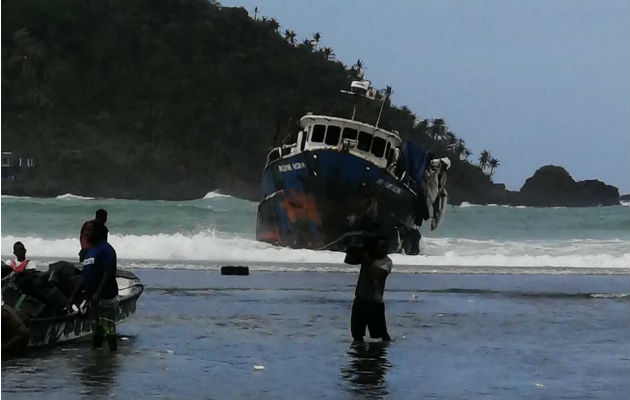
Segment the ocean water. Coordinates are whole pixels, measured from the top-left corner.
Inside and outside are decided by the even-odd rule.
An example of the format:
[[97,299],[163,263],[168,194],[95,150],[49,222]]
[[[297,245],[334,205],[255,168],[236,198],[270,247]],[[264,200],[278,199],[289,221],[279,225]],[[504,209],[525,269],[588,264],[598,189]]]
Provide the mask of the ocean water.
[[[110,241],[119,255],[119,266],[133,271],[146,284],[135,314],[118,326],[119,351],[91,350],[89,342],[77,341],[50,348],[36,349],[2,361],[2,397],[9,399],[28,399],[40,396],[52,399],[150,398],[157,399],[478,399],[557,399],[628,399],[630,393],[630,207],[568,208],[522,208],[468,205],[449,208],[443,225],[435,232],[424,231],[420,256],[391,255],[395,265],[385,289],[386,318],[393,342],[352,345],[349,331],[351,306],[358,267],[342,264],[343,253],[279,248],[254,241],[256,203],[210,192],[205,198],[191,201],[148,201],[82,198],[71,194],[49,199],[2,196],[2,259],[10,257],[14,241],[21,240],[27,248],[29,256],[44,262],[77,258],[79,228],[99,207],[109,210]],[[225,264],[249,264],[251,276],[221,276],[218,269]]]
[[356,273],[278,272],[255,271],[246,277],[222,276],[215,271],[162,269],[135,270],[148,287],[139,300],[136,314],[117,327],[121,338],[117,354],[110,354],[107,349],[91,351],[89,342],[74,342],[47,349],[30,350],[25,356],[2,361],[2,399],[13,399],[269,399],[614,399],[627,400],[630,396],[630,320],[627,275],[542,275],[394,274],[388,279],[385,297],[387,323],[394,342],[387,344],[375,342],[352,346],[349,329],[350,312]]
[[[97,208],[106,208],[109,214],[110,240],[125,265],[137,268],[175,268],[194,269],[215,268],[224,263],[246,263],[256,270],[311,270],[350,272],[353,268],[342,264],[343,255],[335,252],[278,248],[255,240],[256,203],[213,192],[202,199],[187,201],[154,201],[95,199],[66,195],[53,199],[2,196],[2,256],[10,256],[15,240],[24,241],[30,257],[47,259],[74,258],[78,251],[78,233],[83,222],[92,217]],[[622,206],[583,208],[537,208],[464,205],[449,208],[442,225],[434,232],[424,228],[420,256],[392,255],[399,272],[421,272],[566,273],[630,273],[630,207]]]

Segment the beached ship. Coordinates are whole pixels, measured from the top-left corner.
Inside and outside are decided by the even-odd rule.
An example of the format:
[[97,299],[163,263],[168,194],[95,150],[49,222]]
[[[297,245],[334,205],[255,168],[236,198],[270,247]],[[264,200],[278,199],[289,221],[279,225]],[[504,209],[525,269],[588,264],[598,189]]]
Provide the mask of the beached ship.
[[315,249],[345,250],[349,244],[349,239],[370,232],[385,234],[390,238],[390,251],[419,254],[420,227],[424,221],[431,220],[431,229],[435,229],[441,220],[447,200],[446,173],[450,165],[449,159],[435,156],[414,142],[404,142],[395,131],[389,131],[354,119],[357,104],[361,99],[374,97],[368,81],[355,81],[348,92],[355,99],[355,110],[351,119],[309,113],[301,118],[296,142],[274,148],[268,154],[262,177],[263,199],[258,207],[256,236],[258,240],[281,246]]

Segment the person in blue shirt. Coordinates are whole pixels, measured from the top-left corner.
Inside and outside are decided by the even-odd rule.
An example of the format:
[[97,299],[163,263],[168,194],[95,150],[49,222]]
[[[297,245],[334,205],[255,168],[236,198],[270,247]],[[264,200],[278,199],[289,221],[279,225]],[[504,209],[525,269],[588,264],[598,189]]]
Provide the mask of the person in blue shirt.
[[102,222],[95,220],[87,222],[84,226],[84,232],[88,247],[83,262],[81,283],[71,297],[71,304],[78,293],[83,288],[85,298],[88,302],[88,310],[89,316],[92,320],[93,348],[101,347],[103,339],[107,340],[110,350],[115,351],[117,347],[115,324],[116,315],[118,311],[118,304],[116,300],[118,289],[116,280],[117,258],[115,250],[107,241],[107,229]]

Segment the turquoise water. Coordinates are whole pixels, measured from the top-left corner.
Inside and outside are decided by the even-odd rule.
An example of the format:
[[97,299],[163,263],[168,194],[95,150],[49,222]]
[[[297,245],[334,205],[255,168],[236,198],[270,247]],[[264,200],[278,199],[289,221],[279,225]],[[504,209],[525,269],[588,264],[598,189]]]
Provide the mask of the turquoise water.
[[[266,264],[260,268],[271,269],[276,268],[308,270],[307,263],[321,264],[325,270],[345,271],[341,253],[278,248],[255,241],[256,203],[216,193],[210,193],[203,199],[188,201],[151,201],[85,198],[69,195],[51,199],[2,196],[2,256],[10,256],[13,241],[20,240],[25,243],[31,257],[53,258],[73,258],[78,251],[78,232],[83,222],[92,217],[97,208],[106,208],[109,213],[110,242],[116,247],[120,258],[140,266],[147,261],[157,261],[181,268],[204,268],[204,263],[243,262]],[[414,272],[417,266],[454,266],[475,268],[489,266],[505,268],[518,267],[539,268],[533,272],[559,271],[563,268],[601,269],[603,273],[628,273],[630,265],[630,207],[620,206],[584,208],[537,208],[464,205],[455,207],[449,206],[443,224],[434,232],[424,229],[420,256],[393,255],[394,261],[407,272]]]
[[28,236],[48,239],[75,238],[83,221],[93,218],[96,209],[103,208],[108,211],[110,229],[113,233],[123,235],[148,235],[181,233],[191,234],[212,230],[234,233],[253,240],[255,232],[256,203],[219,194],[214,194],[211,198],[188,201],[151,201],[108,199],[91,199],[75,197],[67,197],[48,199],[21,197],[2,197],[2,235]]
[[[256,203],[211,193],[208,198],[182,202],[89,199],[66,196],[58,199],[2,198],[2,256],[9,257],[14,240],[25,242],[29,256],[45,260],[76,259],[79,228],[101,206],[109,211],[110,241],[117,250],[120,267],[133,270],[146,286],[135,314],[119,326],[119,352],[91,351],[88,343],[79,341],[47,349],[35,349],[20,357],[2,361],[2,396],[24,400],[38,396],[63,399],[104,398],[300,398],[353,399],[446,398],[450,399],[505,398],[627,399],[630,392],[628,354],[628,278],[630,262],[630,208],[625,206],[573,209],[540,209],[481,206],[450,207],[443,224],[437,232],[424,232],[421,256],[392,255],[394,270],[387,282],[385,296],[388,330],[395,341],[386,345],[374,342],[358,347],[350,344],[349,324],[357,267],[342,264],[343,253],[279,248],[254,240]],[[238,262],[249,264],[252,274],[245,277],[219,275],[218,266]]]

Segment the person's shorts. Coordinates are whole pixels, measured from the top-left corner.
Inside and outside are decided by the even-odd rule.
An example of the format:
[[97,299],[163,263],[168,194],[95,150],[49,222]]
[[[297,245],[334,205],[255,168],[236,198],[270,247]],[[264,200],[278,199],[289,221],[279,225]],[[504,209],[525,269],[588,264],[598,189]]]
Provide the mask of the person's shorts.
[[386,324],[384,303],[378,302],[372,302],[363,300],[355,299],[352,306],[351,325],[351,332],[354,339],[362,338],[365,334],[366,325],[369,330],[370,336],[372,338],[383,338],[388,336]]
[[89,316],[92,321],[92,330],[94,334],[109,335],[115,335],[116,327],[116,321],[119,317],[119,305],[117,299],[104,299],[100,300],[97,307],[93,307],[89,309]]

